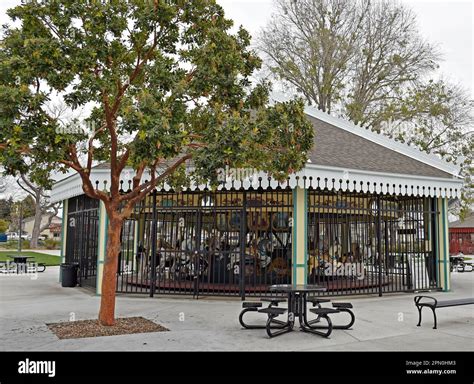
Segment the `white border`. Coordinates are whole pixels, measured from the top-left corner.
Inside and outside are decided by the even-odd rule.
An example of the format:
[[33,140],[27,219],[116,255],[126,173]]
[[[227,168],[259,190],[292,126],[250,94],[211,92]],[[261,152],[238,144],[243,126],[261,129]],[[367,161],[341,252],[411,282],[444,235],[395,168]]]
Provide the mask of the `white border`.
[[[456,178],[434,178],[423,176],[381,173],[308,164],[303,170],[290,176],[287,182],[280,184],[283,187],[289,186],[293,188],[298,187],[305,188],[316,187],[318,177],[320,181],[320,187],[332,188],[334,179],[334,184],[337,188],[341,185],[340,180],[342,181],[342,190],[367,192],[386,193],[404,195],[415,195],[437,197],[459,197],[463,181]],[[82,181],[80,175],[76,174],[58,182],[53,187],[51,195],[51,202],[59,201],[83,194]],[[249,179],[241,181],[228,181],[222,186],[228,189],[232,187],[248,189],[252,187],[276,188],[279,184],[275,179],[269,178],[266,173],[260,172]],[[107,191],[110,184],[110,169],[93,169],[91,173],[91,180],[94,187],[99,182],[98,189]],[[122,177],[124,189],[128,189],[128,182],[132,180],[133,174],[132,170],[126,170]],[[203,189],[206,185],[191,185],[191,190]],[[163,190],[169,190],[171,186],[165,185]],[[144,175],[142,181],[150,177],[148,175]]]

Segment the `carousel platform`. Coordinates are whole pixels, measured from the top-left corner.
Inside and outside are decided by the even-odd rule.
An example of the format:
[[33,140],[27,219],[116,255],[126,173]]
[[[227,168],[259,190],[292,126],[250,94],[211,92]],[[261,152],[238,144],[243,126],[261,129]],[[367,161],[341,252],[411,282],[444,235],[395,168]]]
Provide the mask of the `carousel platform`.
[[[186,280],[159,280],[155,282],[155,288],[158,294],[161,291],[178,292],[183,293],[188,292],[192,294],[196,292],[203,293],[230,295],[238,295],[240,291],[240,284],[236,283],[220,283]],[[310,283],[326,286],[328,292],[361,293],[369,293],[368,290],[378,288],[379,284],[378,280],[362,280],[340,279],[334,279],[326,281],[310,281]],[[245,281],[244,289],[247,294],[259,294],[269,292],[269,286],[273,284],[289,283],[286,281],[274,281],[265,283]],[[137,288],[149,290],[153,283],[149,280],[135,280],[132,278],[128,278],[123,281],[130,287],[132,291]],[[393,283],[393,278],[384,277],[382,280],[382,286],[386,286]]]

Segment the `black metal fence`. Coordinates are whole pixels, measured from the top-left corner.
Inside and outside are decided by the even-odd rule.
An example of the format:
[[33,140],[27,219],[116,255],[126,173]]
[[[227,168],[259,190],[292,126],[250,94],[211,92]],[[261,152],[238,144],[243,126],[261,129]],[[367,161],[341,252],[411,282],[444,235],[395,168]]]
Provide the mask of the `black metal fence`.
[[79,264],[79,273],[78,275],[79,285],[92,287],[96,286],[98,245],[99,219],[99,201],[83,195],[69,199],[68,205],[66,237],[66,253],[65,258],[66,262],[74,262]]
[[292,233],[291,220],[293,205],[292,190],[288,188],[265,189],[260,187],[248,190],[235,189],[212,191],[155,192],[136,206],[134,214],[122,227],[122,246],[117,283],[117,291],[129,293],[164,294],[253,296],[267,292],[269,285],[291,282]]
[[[288,187],[265,189],[259,184],[256,188],[211,190],[156,191],[138,204],[130,218],[124,222],[121,233],[121,246],[117,274],[117,292],[124,293],[161,294],[250,296],[269,294],[268,287],[273,284],[290,283],[292,274],[292,238],[293,190]],[[327,286],[327,295],[366,294],[438,289],[440,269],[437,258],[437,224],[439,215],[435,198],[367,192],[350,192],[334,186],[319,185],[319,181],[307,188],[307,282]],[[80,263],[80,285],[96,286],[98,240],[98,201],[82,196],[69,199],[66,251],[66,261]]]
[[309,255],[308,282],[327,286],[327,295],[363,294],[410,291],[435,289],[439,288],[439,269],[436,258],[436,218],[438,214],[435,199],[410,196],[399,196],[369,193],[347,192],[340,190],[316,187],[308,189],[308,251]]

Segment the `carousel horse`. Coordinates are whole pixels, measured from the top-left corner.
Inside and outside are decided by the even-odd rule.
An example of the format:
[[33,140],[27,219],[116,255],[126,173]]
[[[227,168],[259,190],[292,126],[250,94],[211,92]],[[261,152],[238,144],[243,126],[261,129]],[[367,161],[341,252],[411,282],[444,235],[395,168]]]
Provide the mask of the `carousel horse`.
[[[173,275],[182,277],[187,278],[191,278],[198,275],[202,275],[207,268],[208,264],[207,260],[202,256],[203,249],[202,245],[198,248],[195,238],[188,238],[183,241],[180,246],[180,250],[179,254],[174,257],[173,264],[170,270]],[[194,255],[198,255],[197,269],[194,261],[193,263]]]
[[336,241],[329,249],[329,256],[334,260],[335,260],[339,259],[342,255],[342,246]]

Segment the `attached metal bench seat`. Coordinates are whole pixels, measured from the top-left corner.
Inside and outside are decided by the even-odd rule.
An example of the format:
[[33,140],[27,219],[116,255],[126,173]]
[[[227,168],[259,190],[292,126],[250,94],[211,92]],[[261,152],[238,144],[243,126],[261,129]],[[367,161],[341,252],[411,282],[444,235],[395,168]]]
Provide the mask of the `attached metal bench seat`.
[[277,316],[285,313],[288,310],[285,308],[281,308],[270,307],[266,308],[263,308],[258,310],[259,313],[265,313],[269,315],[272,315]]
[[[267,335],[271,338],[284,333],[291,331],[292,327],[293,327],[292,322],[288,321],[284,322],[274,318],[287,312],[287,308],[282,308],[269,306],[269,307],[258,310],[259,313],[264,313],[268,315],[267,321],[265,327]],[[277,331],[271,331],[276,330]]]
[[262,308],[263,304],[262,302],[243,302],[242,305],[243,310],[241,312],[239,316],[239,321],[243,328],[248,329],[263,329],[268,328],[267,325],[262,325],[248,324],[244,322],[243,316],[248,312],[257,312],[267,314],[267,321],[271,321],[269,327],[272,328],[281,329],[287,326],[287,322],[283,322],[275,319],[274,318],[284,313],[288,310],[285,308],[274,307],[271,305],[268,307]]
[[332,303],[333,308],[324,308],[318,303],[318,308],[314,308],[310,309],[310,312],[314,313],[319,316],[315,320],[308,321],[308,325],[311,326],[316,323],[319,323],[324,314],[328,315],[329,314],[344,312],[348,313],[350,317],[350,321],[346,324],[342,325],[332,325],[332,329],[342,329],[346,330],[351,328],[355,322],[355,315],[351,310],[354,306],[350,303],[344,303],[338,302],[340,303]]
[[311,302],[313,305],[314,306],[320,306],[321,303],[326,303],[331,301],[330,299],[318,298],[309,298],[308,297],[307,302]]
[[37,264],[38,268],[43,268],[40,270],[38,269],[38,272],[44,272],[46,269],[46,265],[43,263],[39,263]]
[[433,329],[437,329],[437,319],[435,310],[438,308],[458,306],[466,305],[470,305],[474,304],[474,298],[455,299],[439,301],[435,298],[430,296],[415,296],[414,300],[417,308],[418,309],[419,319],[417,326],[421,326],[422,316],[422,307],[428,307],[432,310],[434,318],[434,325]]
[[[301,327],[302,331],[309,332],[325,337],[329,337],[332,332],[333,327],[332,322],[329,316],[331,314],[339,313],[339,310],[331,308],[324,308],[320,307],[308,309],[309,311],[317,315],[318,315],[317,319],[310,321],[305,320],[304,326]],[[327,326],[319,325],[313,325],[316,323],[320,323],[321,319],[323,319],[327,322]]]
[[326,315],[332,314],[339,313],[339,310],[330,308],[311,308],[310,311],[311,312],[321,316]]
[[287,299],[282,298],[270,297],[264,297],[260,298],[261,303],[262,302],[267,302],[271,303],[269,305],[270,307],[274,306],[278,306],[280,302],[281,303],[287,302]]

